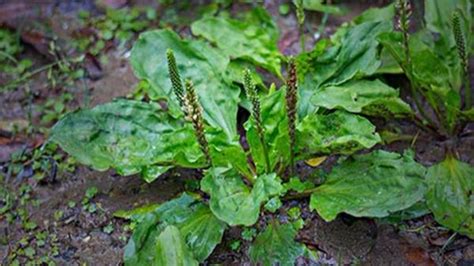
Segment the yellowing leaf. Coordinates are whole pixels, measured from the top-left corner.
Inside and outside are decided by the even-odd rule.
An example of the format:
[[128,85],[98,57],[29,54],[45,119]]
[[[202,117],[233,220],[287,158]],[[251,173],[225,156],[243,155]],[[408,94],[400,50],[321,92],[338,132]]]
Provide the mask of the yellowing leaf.
[[305,161],[306,164],[312,167],[316,167],[320,165],[322,163],[327,159],[327,156],[320,156],[322,157],[317,157],[309,159]]

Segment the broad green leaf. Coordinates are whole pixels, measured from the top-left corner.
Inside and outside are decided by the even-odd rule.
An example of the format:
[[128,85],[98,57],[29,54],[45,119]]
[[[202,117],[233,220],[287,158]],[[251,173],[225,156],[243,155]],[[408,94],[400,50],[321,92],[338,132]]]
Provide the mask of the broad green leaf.
[[142,33],[133,47],[131,57],[131,63],[137,77],[148,81],[151,85],[155,92],[154,98],[166,100],[171,113],[175,116],[181,115],[177,99],[172,91],[168,73],[168,68],[166,58],[166,50],[170,48],[174,51],[179,71],[182,78],[188,78],[192,80],[203,108],[205,119],[211,126],[222,129],[231,140],[236,134],[236,116],[240,90],[227,81],[224,72],[229,63],[229,58],[202,41],[190,41],[182,40],[175,32],[168,30],[156,30]]
[[317,11],[330,14],[338,15],[342,15],[345,11],[339,7],[334,5],[325,4],[324,5],[322,0],[303,0],[302,2],[302,6],[305,10],[316,11]]
[[317,108],[311,103],[310,99],[314,92],[317,88],[313,83],[314,75],[315,71],[314,67],[315,63],[325,52],[329,44],[329,40],[323,39],[316,43],[312,51],[304,53],[300,53],[296,58],[297,71],[298,81],[298,115],[300,118],[305,116],[316,112]]
[[[454,128],[460,109],[461,104],[459,91],[461,84],[461,79],[459,65],[447,56],[440,56],[435,53],[436,49],[427,45],[424,41],[424,32],[414,35],[410,39],[410,48],[412,67],[411,75],[413,79],[423,90],[425,96],[430,104],[440,113],[444,113],[443,124],[449,132]],[[405,56],[402,45],[402,37],[401,33],[392,32],[394,33],[384,33],[379,36],[380,41],[384,46],[402,66],[405,61]],[[405,74],[410,75],[410,73]]]
[[224,231],[226,227],[225,223],[216,218],[207,205],[200,204],[195,207],[193,213],[183,221],[178,223],[179,230],[184,237],[186,242],[196,259],[201,262],[205,260],[212,252],[217,245],[221,242]]
[[379,150],[368,154],[353,156],[334,168],[327,178],[324,184],[316,188],[310,199],[310,207],[318,212],[324,220],[329,221],[334,220],[339,213],[344,212],[357,217],[384,217],[394,212],[406,209],[422,199],[426,190],[424,180],[425,168],[414,161],[413,155],[393,153]]
[[[286,103],[285,96],[286,90],[282,89],[261,97],[261,111],[262,123],[264,128],[265,144],[268,150],[271,169],[272,172],[279,163],[283,167],[289,164],[290,152],[290,144],[288,126],[288,121],[286,109]],[[247,135],[247,140],[249,144],[252,157],[257,168],[257,172],[261,173],[265,172],[265,159],[263,149],[253,117],[252,117],[244,124]]]
[[362,13],[362,14],[353,19],[354,24],[361,24],[366,22],[383,21],[393,21],[395,14],[395,4],[393,3],[381,8],[370,8]]
[[307,64],[311,66],[311,69],[307,69],[303,78],[299,77],[299,92],[302,103],[305,108],[298,111],[301,117],[314,110],[303,103],[310,99],[316,90],[322,86],[337,85],[344,83],[352,79],[358,79],[372,75],[378,70],[381,64],[379,57],[379,44],[376,38],[380,33],[392,31],[391,21],[376,21],[374,22],[366,22],[350,27],[344,32],[339,45],[328,48],[323,55],[313,58],[309,57]]
[[451,72],[448,65],[443,62],[441,58],[438,58],[434,52],[429,49],[425,49],[416,52],[412,55],[413,73],[415,79],[426,87],[428,88],[432,87],[436,87],[444,89],[455,88],[453,89],[459,90],[458,81],[459,79],[455,78],[456,74]]
[[[433,86],[449,89],[450,87],[458,91],[461,81],[458,59],[451,58],[446,55],[456,50],[443,52],[444,57],[436,53],[436,49],[429,44],[432,40],[428,32],[421,31],[410,36],[409,43],[413,76],[424,88],[429,89]],[[388,50],[396,61],[401,65],[406,61],[402,41],[402,34],[399,32],[388,32],[379,34],[378,39],[384,48]]]
[[288,191],[292,190],[300,193],[306,190],[311,189],[315,187],[315,184],[311,182],[307,181],[301,181],[300,178],[296,177],[292,177],[288,182],[283,184],[284,187],[286,191]]
[[[368,22],[357,25],[350,28],[342,39],[337,55],[328,62],[322,62],[319,64],[315,65],[316,73],[315,71],[316,85],[320,86],[324,84],[331,85],[335,85],[343,83],[353,78],[358,78],[371,75],[375,72],[380,65],[378,57],[378,42],[376,39],[377,35],[384,32],[391,31],[391,24],[387,21],[379,21],[377,22]],[[317,70],[319,67],[323,71],[318,74]]]
[[421,217],[430,213],[430,211],[425,201],[419,201],[410,207],[406,209],[393,213],[386,217],[380,219],[378,220],[382,222],[395,223],[400,223],[406,220],[416,219],[417,218]]
[[379,116],[387,118],[409,116],[412,112],[410,106],[399,98],[398,91],[378,80],[371,81],[367,80],[355,80],[340,85],[324,87],[316,91],[312,99],[313,104],[317,106],[321,106],[327,109],[343,109],[349,112],[356,113],[360,113],[372,116]]
[[233,140],[229,140],[222,131],[216,130],[211,128],[207,128],[206,132],[206,136],[209,141],[210,146],[210,150],[212,161],[213,166],[218,166],[223,167],[232,166],[236,170],[242,175],[249,177],[253,176],[249,169],[247,159],[247,155],[240,144],[237,135]]
[[171,166],[162,166],[150,165],[152,166],[145,167],[143,171],[141,171],[141,175],[144,180],[149,183],[151,183],[157,179],[160,176],[165,173],[170,169],[173,167]]
[[[261,88],[266,88],[261,77],[260,76],[257,72],[255,66],[250,63],[250,62],[240,59],[231,60],[226,70],[226,74],[227,74],[229,80],[236,83],[242,84],[243,78],[243,71],[247,69],[249,69],[251,74],[251,76],[256,85]],[[244,96],[246,95],[244,94],[240,94]]]
[[426,197],[428,206],[434,214],[436,220],[441,224],[455,231],[474,239],[474,167],[449,156],[442,162],[429,168],[427,175],[427,180],[429,188]]
[[144,218],[147,214],[153,211],[158,208],[160,204],[153,203],[148,205],[143,206],[129,210],[120,210],[116,211],[113,213],[114,217],[119,218],[136,221],[138,222]]
[[272,213],[275,213],[282,205],[282,203],[279,197],[277,196],[275,197],[273,197],[269,200],[267,202],[264,206],[266,210],[267,210]]
[[[156,254],[156,239],[167,225],[173,225],[178,221],[182,221],[191,214],[190,206],[196,202],[195,198],[185,193],[178,198],[177,198],[160,205],[156,209],[146,213],[136,213],[133,218],[138,223],[124,250],[124,259],[125,265],[150,265],[154,261]],[[166,219],[166,221],[161,221]]]
[[[176,119],[161,109],[158,105],[128,100],[119,100],[88,110],[83,110],[66,115],[53,129],[51,133],[51,140],[59,144],[67,152],[73,155],[81,163],[89,165],[98,170],[113,168],[123,175],[140,173],[147,182],[151,182],[172,167],[177,166],[188,168],[200,168],[206,165],[204,156],[200,149],[191,125],[182,119]],[[215,166],[226,166],[231,165],[246,177],[251,175],[247,165],[247,157],[236,136],[230,141],[223,131],[208,127],[205,132],[211,147],[211,156]]]
[[156,254],[156,239],[159,235],[163,229],[163,226],[156,226],[157,222],[157,218],[152,214],[148,214],[143,217],[140,222],[137,226],[124,249],[124,263],[126,266],[143,265],[148,265],[152,264],[155,258]]
[[205,162],[192,128],[189,124],[174,118],[155,104],[151,104],[129,100],[117,100],[110,103],[98,106],[90,110],[82,110],[68,114],[59,121],[52,129],[50,139],[61,146],[63,150],[72,155],[82,164],[91,165],[94,169],[102,171],[113,168],[123,175],[141,173],[150,178],[150,173],[160,174],[164,169],[153,169],[154,165],[165,166],[177,166],[195,168],[204,166]]
[[133,214],[132,219],[138,223],[136,228],[125,249],[124,260],[126,265],[150,265],[152,261],[156,260],[157,253],[155,249],[157,242],[157,238],[163,231],[166,226],[172,225],[179,229],[179,231],[185,242],[187,247],[194,258],[200,262],[204,261],[221,241],[226,225],[215,217],[206,205],[198,201],[196,197],[191,196],[185,193],[178,198],[165,203],[153,210],[147,209],[148,212],[142,211]]
[[282,266],[290,266],[295,265],[296,258],[304,254],[304,246],[294,240],[297,233],[291,224],[280,224],[276,221],[272,221],[267,227],[264,232],[258,235],[250,247],[249,251],[249,255],[252,261],[257,264],[267,266],[279,265]]
[[376,74],[403,74],[403,70],[398,62],[391,54],[386,48],[383,48],[380,54],[381,65],[377,71]]
[[156,241],[156,257],[155,255],[154,265],[178,266],[199,265],[199,263],[193,258],[191,253],[184,240],[178,228],[174,227],[176,226],[169,225],[161,232]]
[[312,158],[314,154],[320,155],[329,154],[350,154],[361,149],[370,148],[381,141],[380,136],[375,131],[375,126],[370,123],[366,118],[339,110],[326,115],[316,114],[307,116],[297,127],[297,135],[296,139],[297,143],[297,155],[302,159],[307,159]]
[[207,172],[205,176],[201,181],[201,189],[210,195],[209,205],[214,215],[231,226],[240,225],[250,226],[257,222],[260,211],[260,206],[270,198],[283,192],[283,187],[278,177],[274,174],[261,175],[257,177],[252,189],[245,185],[241,178],[235,171],[224,168],[210,168]]
[[281,77],[280,69],[281,57],[277,46],[278,38],[278,32],[276,27],[269,14],[262,9],[258,8],[247,14],[247,17],[239,20],[235,19],[220,17],[206,17],[193,23],[191,29],[194,35],[201,36],[213,43],[226,55],[233,59],[238,58],[244,59],[264,68]]

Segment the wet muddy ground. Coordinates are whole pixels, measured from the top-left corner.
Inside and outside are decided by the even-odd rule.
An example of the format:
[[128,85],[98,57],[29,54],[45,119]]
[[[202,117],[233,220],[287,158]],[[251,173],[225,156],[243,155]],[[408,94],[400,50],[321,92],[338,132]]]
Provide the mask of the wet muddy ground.
[[[66,105],[71,109],[107,102],[116,97],[123,97],[132,93],[137,83],[128,62],[129,51],[125,48],[120,50],[111,47],[104,51],[108,59],[108,64],[101,64],[94,58],[85,61],[88,78],[76,80],[72,86],[52,88],[47,80],[47,73],[40,73],[31,78],[29,85],[5,92],[0,92],[0,171],[3,183],[1,209],[10,204],[10,210],[0,215],[0,265],[8,265],[15,256],[21,262],[32,261],[38,264],[53,261],[60,265],[121,265],[123,250],[131,231],[131,226],[127,221],[114,217],[114,212],[148,204],[163,202],[179,195],[191,181],[199,178],[200,173],[191,171],[173,171],[149,185],[137,176],[122,177],[112,171],[98,172],[79,165],[71,172],[59,170],[41,181],[35,179],[31,161],[16,163],[21,168],[18,174],[12,174],[13,162],[10,158],[15,151],[30,152],[44,144],[46,136],[38,131],[44,114],[35,107],[43,105],[50,99],[56,99],[66,90],[74,96]],[[286,201],[281,213],[275,215],[265,214],[261,220],[272,219],[288,220],[286,210],[294,206],[300,206],[306,225],[296,238],[315,251],[319,258],[314,261],[299,259],[297,265],[337,265],[352,264],[375,265],[474,265],[474,242],[465,237],[454,235],[437,224],[431,215],[395,224],[380,220],[360,219],[342,215],[332,223],[326,223],[308,208],[308,199]],[[48,25],[62,41],[67,42],[77,26],[75,19],[79,9],[91,10],[95,14],[99,14],[103,7],[91,1],[39,1],[35,9],[24,5],[27,1],[11,1],[0,5],[0,23],[5,27],[19,31],[17,21],[28,17],[36,19],[20,24],[26,28],[31,27],[40,33],[37,38],[22,37],[25,47],[21,56],[31,58],[36,67],[52,62],[44,50],[43,36],[49,36],[39,25]],[[383,146],[386,150],[399,151],[412,147],[415,151],[417,161],[428,166],[444,158],[446,140],[437,140],[408,123],[374,121],[380,129],[394,127],[401,128],[405,134],[417,135],[416,140],[399,141]],[[208,264],[237,265],[250,265],[248,255],[244,252],[249,243],[243,240],[240,249],[234,250],[229,246],[240,237],[242,228],[237,227],[226,232],[224,239],[208,260]],[[284,54],[296,54],[299,50],[299,41],[296,21],[294,15],[282,16],[278,14],[278,1],[265,1],[266,8],[277,18],[281,39],[278,46]],[[384,1],[363,1],[359,4],[351,4],[349,13],[343,17],[330,17],[328,24],[322,31],[323,36],[329,34],[339,25],[370,6],[383,5]],[[469,125],[465,130],[466,137],[454,140],[461,160],[474,164],[474,125]],[[309,22],[307,46],[311,47],[315,40],[321,14],[306,14]],[[156,1],[125,1],[98,1],[111,7],[151,3],[160,11]],[[10,134],[10,125],[17,124],[26,129],[32,122],[34,134]],[[311,175],[316,170],[301,163],[300,172],[304,175]],[[328,158],[322,167],[327,170],[338,158]],[[9,221],[8,213],[14,211],[22,217]],[[5,76],[0,75],[0,84],[6,84]],[[185,35],[187,30],[185,26],[178,28]],[[239,10],[240,5],[234,5],[232,9]],[[91,188],[98,188],[96,193],[91,193]]]

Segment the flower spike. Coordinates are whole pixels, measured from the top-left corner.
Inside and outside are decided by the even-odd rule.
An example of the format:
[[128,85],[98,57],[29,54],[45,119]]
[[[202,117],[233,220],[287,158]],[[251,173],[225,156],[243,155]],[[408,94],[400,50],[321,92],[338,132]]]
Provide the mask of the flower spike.
[[209,150],[209,145],[207,140],[205,136],[204,127],[204,123],[201,105],[199,103],[197,95],[192,82],[190,80],[186,80],[185,83],[186,93],[184,99],[184,104],[186,112],[186,119],[192,123],[201,151],[204,153],[207,163],[211,165],[211,158]]
[[403,43],[405,55],[406,56],[405,60],[406,68],[410,70],[411,64],[411,59],[409,51],[409,36],[410,18],[412,14],[411,6],[409,0],[398,0],[395,7],[396,7],[397,15],[398,16],[397,23],[397,28],[402,32],[403,36]]
[[469,71],[469,63],[468,54],[466,48],[466,38],[462,26],[461,22],[460,13],[458,9],[457,11],[453,12],[452,19],[452,28],[460,61],[463,71],[466,101],[466,109],[470,108],[471,104],[471,93]]
[[184,92],[182,83],[180,75],[177,66],[175,57],[173,51],[169,48],[166,53],[167,53],[168,70],[170,79],[172,84],[172,89],[178,100],[181,108],[185,111],[184,104]]
[[286,83],[287,87],[286,98],[286,105],[288,120],[289,131],[290,143],[291,155],[290,153],[291,168],[290,168],[293,173],[294,163],[294,151],[296,143],[296,130],[297,108],[297,73],[296,64],[293,58],[290,58],[289,61],[288,71],[288,75]]
[[264,128],[262,123],[261,112],[261,105],[258,96],[257,92],[256,87],[252,79],[250,70],[246,69],[243,74],[244,78],[243,82],[245,91],[248,98],[252,104],[252,115],[255,121],[257,131],[262,147],[264,155],[266,167],[266,171],[269,173],[271,170],[271,168],[268,151],[266,141],[265,143]]

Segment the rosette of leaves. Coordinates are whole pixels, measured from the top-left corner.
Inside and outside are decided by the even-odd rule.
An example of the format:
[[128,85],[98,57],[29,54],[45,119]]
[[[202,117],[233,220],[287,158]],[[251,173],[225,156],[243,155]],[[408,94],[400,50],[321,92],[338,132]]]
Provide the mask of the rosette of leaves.
[[[397,3],[398,21],[398,31],[387,32],[380,35],[378,39],[399,65],[410,82],[411,93],[417,105],[417,109],[425,121],[433,127],[440,135],[451,136],[457,135],[464,125],[466,117],[462,113],[468,113],[472,108],[472,102],[471,87],[469,75],[469,59],[472,42],[472,20],[471,3],[467,1],[426,1],[426,8],[424,20],[426,26],[413,33],[409,32],[411,8],[407,1],[401,0]],[[461,97],[462,88],[464,88],[464,107]],[[424,100],[428,103],[429,107],[420,105]],[[434,117],[427,115],[434,112]],[[438,12],[442,9],[443,13]]]
[[[422,115],[427,124],[434,128],[437,134],[450,138],[464,138],[459,134],[468,121],[473,121],[472,90],[469,73],[469,59],[473,42],[472,33],[472,3],[468,1],[445,1],[441,0],[425,1],[424,27],[414,32],[409,32],[411,9],[409,1],[401,0],[396,2],[398,21],[396,31],[381,34],[378,39],[398,64],[410,82],[411,95],[417,105],[418,112]],[[426,196],[426,202],[428,207],[433,213],[437,222],[461,234],[474,238],[472,195],[473,185],[471,177],[473,172],[472,166],[457,160],[452,149],[448,143],[446,159],[441,162],[429,168],[426,177],[428,185]],[[427,102],[428,105],[421,106],[421,102]]]
[[[295,193],[296,188],[281,181],[290,177],[285,174],[293,164],[292,160],[305,160],[315,156],[337,154],[350,155],[361,149],[371,148],[381,140],[374,127],[366,118],[342,109],[295,117],[296,108],[306,100],[299,97],[295,71],[290,71],[287,85],[277,89],[274,85],[268,92],[258,92],[250,72],[242,80],[252,107],[251,117],[243,124],[249,149],[244,149],[238,141],[242,136],[237,133],[237,109],[240,91],[225,72],[230,60],[205,42],[192,40],[183,40],[169,29],[143,33],[132,50],[132,65],[137,76],[148,81],[155,93],[152,98],[160,103],[120,99],[91,109],[79,110],[63,117],[52,129],[50,138],[80,162],[98,170],[114,169],[122,175],[141,174],[149,183],[172,167],[202,169],[204,174],[200,182],[200,189],[209,196],[208,202],[187,193],[173,200],[130,216],[137,224],[123,256],[127,265],[167,264],[180,265],[194,265],[205,260],[221,240],[224,230],[229,226],[252,226],[259,220],[262,205],[271,199]],[[340,211],[359,216],[380,216],[409,207],[418,202],[423,180],[417,175],[423,170],[412,159],[389,153],[383,156],[373,155],[365,160],[354,159],[361,169],[371,164],[367,171],[356,174],[345,184],[344,174],[336,174],[323,188],[304,185],[303,194],[312,195],[311,205],[327,220],[332,220]],[[303,246],[294,241],[295,231],[290,225],[271,224],[255,239],[250,252],[253,260],[268,265],[277,263],[287,264],[305,252]],[[385,198],[377,199],[377,192],[400,195],[403,199],[398,203],[392,200],[381,205]],[[275,256],[263,262],[258,255],[269,249]],[[361,187],[369,183],[371,187],[360,194],[350,190],[351,187]],[[416,192],[409,195],[401,195],[400,190],[405,188]],[[410,163],[410,167],[399,173],[402,162]],[[335,209],[329,214],[323,214],[329,203]],[[320,200],[325,197],[333,197],[336,203]],[[380,174],[385,168],[390,169],[390,174]],[[356,208],[363,202],[363,211]],[[266,243],[266,239],[273,239],[272,243]],[[182,77],[193,82],[183,82]],[[385,161],[378,163],[381,156]],[[347,193],[353,198],[347,200]]]

